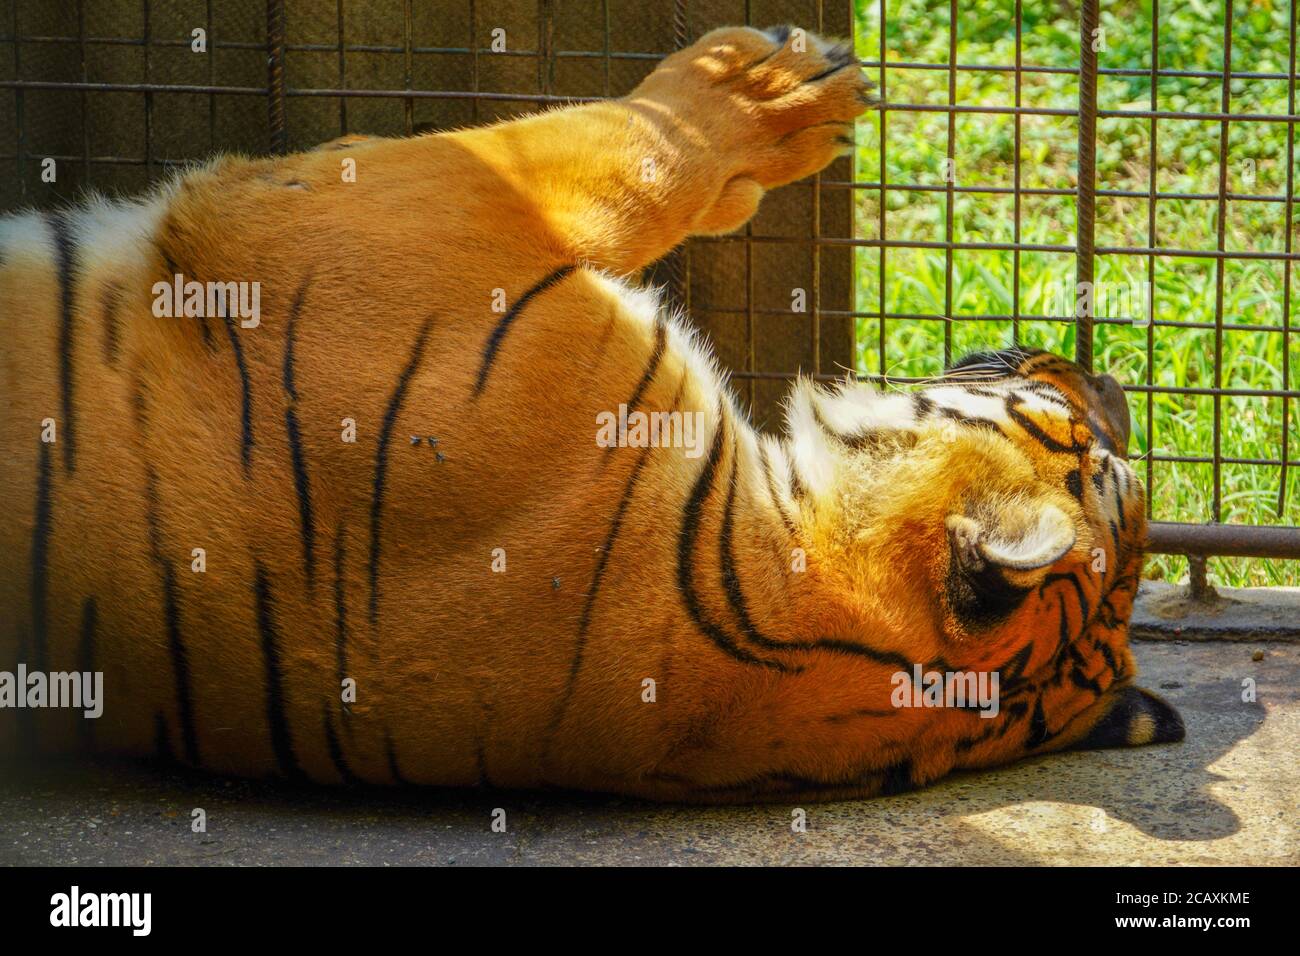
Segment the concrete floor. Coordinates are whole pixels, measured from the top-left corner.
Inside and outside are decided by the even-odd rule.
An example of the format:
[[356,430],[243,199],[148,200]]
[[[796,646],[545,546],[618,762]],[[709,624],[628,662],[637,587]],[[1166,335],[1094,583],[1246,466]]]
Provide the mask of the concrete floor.
[[[302,790],[111,764],[4,770],[0,785],[0,864],[349,864],[395,865],[556,864],[1199,864],[1296,865],[1300,857],[1300,644],[1137,642],[1144,685],[1158,689],[1182,710],[1188,735],[1183,745],[1050,756],[995,771],[957,776],[920,792],[878,800],[807,806],[807,833],[792,833],[790,807],[708,808],[658,806],[611,798],[527,794]],[[190,812],[197,806],[207,810],[208,833],[190,832]],[[491,833],[490,814],[496,806],[507,811],[507,832]],[[1247,676],[1256,682],[1258,703],[1242,703],[1240,686]]]

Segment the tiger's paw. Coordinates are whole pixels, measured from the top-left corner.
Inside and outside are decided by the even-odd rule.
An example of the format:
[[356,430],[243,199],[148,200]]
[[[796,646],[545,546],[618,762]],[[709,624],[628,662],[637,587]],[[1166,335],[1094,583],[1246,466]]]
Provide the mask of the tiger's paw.
[[628,98],[633,103],[649,101],[664,111],[677,134],[712,157],[717,194],[699,206],[704,210],[694,232],[720,232],[736,228],[753,214],[764,191],[815,173],[853,146],[854,119],[877,101],[871,94],[872,87],[849,44],[835,43],[798,28],[778,27],[764,31],[743,27],[713,30],[691,46],[667,58]]

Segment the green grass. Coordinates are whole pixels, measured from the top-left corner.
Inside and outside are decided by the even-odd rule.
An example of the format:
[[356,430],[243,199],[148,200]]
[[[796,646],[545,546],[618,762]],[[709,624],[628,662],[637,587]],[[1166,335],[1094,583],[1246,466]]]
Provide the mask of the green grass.
[[[857,310],[940,318],[886,320],[882,329],[878,318],[859,319],[857,368],[901,377],[934,375],[942,369],[946,342],[951,355],[1013,344],[1013,323],[968,318],[983,315],[1062,315],[1051,297],[1070,292],[1076,262],[1069,252],[1021,252],[1017,304],[1012,251],[954,251],[948,286],[944,250],[888,249],[882,288],[879,249],[857,250]],[[1100,324],[1095,330],[1094,367],[1130,384],[1213,386],[1218,262],[1205,258],[1157,257],[1151,277],[1155,322],[1206,323],[1210,328]],[[1209,458],[1215,446],[1213,397],[1130,393],[1133,453]],[[1156,185],[1161,192],[1218,193],[1220,129],[1218,121],[1157,120]],[[945,114],[888,112],[884,118],[885,176],[889,184],[942,185],[949,130]],[[1223,69],[1224,0],[1163,3],[1159,23],[1161,69],[1212,71]],[[1221,518],[1226,523],[1300,525],[1300,469],[1287,470],[1285,503],[1279,509],[1280,467],[1224,463],[1221,472]],[[957,114],[954,143],[956,185],[1012,186],[1017,162],[1014,115]],[[1294,389],[1300,374],[1300,322],[1291,318],[1290,375],[1286,375],[1281,331],[1225,330],[1222,343],[1222,386],[1235,388]],[[1254,195],[1284,195],[1287,183],[1287,124],[1236,121],[1229,128],[1229,191]],[[1021,186],[1072,190],[1076,185],[1077,123],[1073,116],[1021,116]],[[1281,261],[1226,261],[1223,279],[1223,323],[1281,328],[1287,275]],[[1234,71],[1287,72],[1289,0],[1236,0],[1232,67]],[[947,63],[950,5],[944,0],[887,0],[886,61]],[[1221,400],[1220,454],[1231,459],[1280,459],[1285,411],[1280,398],[1224,396]],[[1115,118],[1098,121],[1097,188],[1146,192],[1149,188],[1151,120]],[[1014,0],[960,0],[956,58],[962,64],[1012,65],[1015,61]],[[1213,474],[1209,464],[1158,461],[1151,466],[1149,489],[1154,520],[1204,522],[1213,518]],[[1079,52],[1076,3],[1023,0],[1022,60],[1025,65],[1078,67]],[[1111,0],[1102,4],[1101,68],[1151,68],[1151,0]],[[943,241],[950,212],[944,191],[889,191],[885,204],[886,236],[892,241]],[[1219,230],[1217,197],[1207,200],[1159,200],[1154,244],[1191,250],[1216,250]],[[954,241],[1008,243],[1016,239],[1013,196],[958,193],[950,214]],[[1286,227],[1283,203],[1229,201],[1223,229],[1226,250],[1285,251]],[[1029,244],[1074,245],[1075,196],[1050,195],[1021,198],[1019,240]],[[1145,247],[1151,242],[1146,198],[1098,197],[1096,238],[1098,246]],[[1097,287],[1131,292],[1133,298],[1098,309],[1103,317],[1128,318],[1141,308],[1149,266],[1143,256],[1107,255],[1096,258]],[[1300,585],[1300,562],[1213,558],[1210,577],[1223,585]],[[1218,112],[1223,89],[1220,79],[1166,78],[1157,83],[1157,109]],[[890,68],[886,80],[890,103],[945,104],[948,100],[948,72]],[[960,105],[1014,105],[1013,73],[958,71],[955,97]],[[1076,109],[1078,77],[1062,74],[1024,74],[1020,96],[1023,106]],[[1232,113],[1287,114],[1285,80],[1233,80]],[[1102,110],[1151,110],[1150,78],[1102,76],[1097,97]],[[1071,323],[1020,320],[1018,342],[1073,355],[1075,330]],[[871,114],[859,123],[856,179],[881,181],[881,115]],[[857,51],[864,60],[881,60],[880,0],[857,0]],[[880,239],[878,190],[856,190],[859,237]],[[1154,556],[1146,567],[1151,577],[1177,580],[1187,573],[1183,558]],[[1290,459],[1300,458],[1300,401],[1288,413]],[[1299,273],[1290,277],[1291,312],[1300,308]]]

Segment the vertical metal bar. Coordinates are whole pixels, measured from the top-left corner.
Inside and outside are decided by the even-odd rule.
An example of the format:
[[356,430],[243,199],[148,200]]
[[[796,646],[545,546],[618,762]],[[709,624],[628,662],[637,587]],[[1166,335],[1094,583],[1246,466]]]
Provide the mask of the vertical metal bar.
[[[1294,165],[1295,121],[1289,120],[1287,126],[1287,158],[1285,216],[1285,252],[1291,254],[1293,246],[1292,230],[1294,197]],[[1282,333],[1283,341],[1283,390],[1290,390],[1290,306],[1292,275],[1292,261],[1288,258],[1284,262]],[[1281,465],[1277,512],[1279,518],[1284,517],[1287,497],[1289,446],[1289,422],[1290,400],[1285,395],[1282,400]],[[1294,116],[1296,108],[1297,24],[1297,3],[1292,0],[1289,13],[1288,115]]]
[[[1224,29],[1224,58],[1222,67],[1221,110],[1225,118],[1220,120],[1219,171],[1217,212],[1217,250],[1221,252],[1226,248],[1226,231],[1228,179],[1229,123],[1227,117],[1231,103],[1231,80],[1233,3],[1224,3],[1225,18]],[[1213,397],[1213,521],[1217,523],[1222,519],[1221,481],[1222,463],[1222,396],[1216,391]],[[1214,389],[1222,388],[1223,324],[1226,260],[1221,258],[1216,263],[1215,300]]]
[[[412,0],[404,0],[403,11],[404,84],[405,90],[409,91],[413,89],[413,23]],[[414,130],[414,97],[406,97],[404,101],[404,119],[406,135],[411,135]]]
[[472,117],[475,124],[480,120],[480,108],[479,99],[477,95],[480,91],[479,45],[477,23],[477,6],[475,0],[469,0],[469,46],[471,54],[472,88],[475,96],[471,98]]
[[287,150],[287,133],[285,119],[285,12],[283,0],[268,0],[267,6],[268,14],[268,97],[269,143],[270,151],[275,154],[284,154]]
[[[151,181],[153,177],[152,138],[153,122],[153,92],[145,91],[144,96],[145,120],[144,125],[145,157],[146,178]],[[143,10],[143,39],[144,77],[146,84],[151,82],[150,46],[151,42],[151,0],[142,0]]]
[[[950,109],[947,114],[946,173],[945,252],[944,301],[944,327],[943,368],[947,369],[952,363],[952,339],[953,317],[952,286],[954,226],[955,222],[955,184],[956,174],[955,157],[956,111]],[[948,89],[948,103],[950,107],[956,105],[957,21],[958,11],[957,0],[949,0],[949,51],[947,67]]]
[[[611,29],[609,0],[602,0],[603,32],[603,95],[607,98],[611,96]],[[678,5],[684,9],[685,3],[675,4],[674,15],[674,27],[675,39],[678,32]],[[685,12],[682,13],[681,34],[684,39],[686,33]],[[677,44],[679,48],[683,44]]]
[[554,28],[553,15],[553,0],[538,0],[538,92],[547,96],[551,94],[553,85],[553,32]]
[[1097,56],[1093,43],[1099,23],[1098,0],[1082,0],[1080,23],[1080,59],[1078,129],[1078,180],[1076,198],[1076,292],[1075,312],[1076,332],[1076,362],[1091,371],[1093,347],[1093,322],[1095,303],[1092,288],[1094,273],[1094,244],[1096,184]]
[[[344,0],[337,0],[336,14],[337,22],[338,50],[338,88],[342,90],[347,88],[346,71],[346,36]],[[347,105],[347,98],[342,96],[339,99],[339,135],[343,136],[348,134]]]
[[888,0],[880,0],[879,15],[879,42],[878,59],[880,63],[879,90],[879,178],[880,188],[878,210],[878,237],[879,241],[878,278],[878,369],[883,381],[888,369],[886,362],[886,293],[887,217],[886,212],[888,188],[887,183],[887,50],[886,33]]
[[[677,247],[665,258],[663,266],[667,281],[667,296],[674,309],[689,311],[689,264],[690,248],[688,240]],[[672,18],[674,50],[680,50],[689,43],[689,14],[686,0],[674,0]],[[605,55],[605,95],[609,96],[610,25],[608,0],[604,1],[603,6],[605,17],[604,49]]]
[[[24,107],[24,91],[20,88],[15,90],[16,156],[16,164],[19,183],[19,192],[20,198],[26,199],[27,192],[25,175],[26,139]],[[21,58],[22,35],[20,29],[20,3],[13,2],[12,24],[14,45],[14,53],[15,79],[22,79]]]
[[[206,0],[205,14],[206,38],[207,47],[205,55],[207,59],[209,87],[216,87],[215,39],[213,32],[213,0]],[[209,150],[215,151],[217,147],[216,136],[216,95],[209,92],[208,99]]]
[[[752,416],[756,407],[756,377],[752,375],[756,370],[755,343],[755,316],[753,254],[753,226],[752,221],[746,223],[744,245],[745,251],[746,351],[746,368],[751,374],[747,382],[750,415]],[[752,25],[752,14],[750,0],[746,0],[744,7],[744,24],[748,26]]]
[[[821,236],[821,206],[822,202],[821,181],[821,172],[813,176],[812,193],[811,230],[812,283],[811,294],[811,342],[813,375],[821,374],[820,352],[821,348],[821,300],[820,295],[821,273],[821,252],[819,240]],[[819,36],[824,34],[824,0],[817,0],[817,31]]]
[[[1148,249],[1157,248],[1158,121],[1153,115],[1150,122],[1148,169]],[[1146,316],[1146,365],[1145,382],[1148,387],[1154,385],[1154,372],[1155,254],[1149,252],[1147,268],[1148,293],[1147,302],[1150,314]],[[1155,498],[1154,471],[1154,392],[1148,391],[1145,395],[1147,449],[1145,462],[1147,491],[1146,508],[1148,520],[1154,517],[1153,503]],[[1150,108],[1153,113],[1158,112],[1159,40],[1159,25],[1160,11],[1159,0],[1152,0],[1152,35],[1150,85]]]
[[[91,153],[88,117],[89,112],[88,95],[83,89],[80,96],[82,145],[83,149],[83,175],[85,184],[91,183]],[[86,52],[85,0],[77,0],[79,53],[81,78],[82,83],[88,83],[88,68]]]
[[[1013,290],[1012,317],[1013,345],[1020,345],[1020,334],[1021,204],[1021,165],[1022,129],[1021,114],[1017,112],[1014,118],[1014,151],[1013,184],[1014,217],[1013,232]],[[1018,111],[1022,105],[1023,54],[1022,33],[1022,0],[1015,0],[1015,49],[1014,104]]]

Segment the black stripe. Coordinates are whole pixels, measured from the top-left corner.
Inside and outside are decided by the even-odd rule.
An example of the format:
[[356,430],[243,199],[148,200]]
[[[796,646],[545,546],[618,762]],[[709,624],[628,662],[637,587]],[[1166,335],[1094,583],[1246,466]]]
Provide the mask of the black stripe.
[[1079,667],[1075,666],[1070,672],[1071,679],[1074,684],[1081,689],[1090,691],[1097,696],[1102,695],[1102,690],[1098,682],[1094,679],[1088,678]]
[[409,781],[402,775],[398,761],[394,743],[389,728],[384,729],[384,740],[387,760],[390,773],[394,783],[403,786],[409,785]]
[[1002,427],[993,420],[977,416],[969,416],[959,410],[945,406],[936,406],[940,416],[953,420],[965,426],[987,430],[1006,437]]
[[163,547],[159,518],[160,500],[157,475],[152,465],[146,464],[145,486],[147,510],[146,516],[151,557],[159,571],[165,628],[172,665],[179,716],[186,759],[191,765],[200,766],[200,751],[193,710],[188,655],[182,634],[179,592],[172,563],[168,560]]
[[274,601],[269,580],[260,562],[255,562],[255,590],[257,625],[260,637],[265,668],[267,721],[272,746],[281,775],[292,780],[304,781],[307,777],[298,764],[285,711],[285,699],[279,650],[279,640],[274,619]]
[[[145,494],[147,537],[151,559],[158,568],[164,618],[177,700],[177,709],[181,724],[187,760],[194,766],[200,766],[200,750],[194,722],[187,650],[182,635],[179,595],[173,569],[163,546],[160,522],[160,497],[157,474],[152,464],[145,461]],[[147,408],[144,384],[137,379],[132,394],[132,407],[136,425],[143,437],[147,429]]]
[[1040,596],[1046,588],[1059,581],[1067,581],[1073,585],[1080,607],[1081,627],[1085,625],[1091,616],[1090,604],[1085,594],[1083,586],[1074,572],[1067,573],[1056,573],[1047,575],[1039,587]]
[[945,370],[944,377],[949,377],[955,373],[964,371],[981,372],[993,372],[1004,378],[1013,372],[1020,371],[1026,362],[1044,353],[1040,350],[1029,350],[1016,346],[1003,349],[976,351],[966,355]]
[[850,449],[857,451],[868,451],[874,449],[889,432],[885,429],[875,428],[868,428],[847,434],[841,433],[830,426],[824,419],[819,408],[814,403],[812,411],[815,423],[823,434]]
[[578,675],[582,665],[592,613],[614,545],[618,536],[637,481],[649,457],[650,448],[642,449],[617,506],[598,557],[596,566],[584,601],[571,665],[559,707],[550,727],[550,735],[554,734],[561,722],[575,688]]
[[115,368],[120,352],[119,311],[123,292],[121,286],[113,281],[105,286],[103,293],[103,325],[102,342],[105,363]]
[[284,411],[296,494],[299,506],[301,540],[303,551],[305,577],[309,590],[315,587],[314,541],[315,534],[310,484],[296,411],[298,396],[294,374],[296,325],[311,277],[307,277],[299,287],[291,305],[287,327],[283,366],[283,386],[289,398]]
[[52,528],[52,468],[50,444],[38,439],[38,472],[31,552],[31,594],[33,657],[37,670],[47,670],[48,623],[47,616],[49,547]]
[[1029,749],[1037,748],[1049,738],[1045,715],[1043,709],[1041,693],[1036,701],[1025,746]]
[[733,437],[732,466],[719,537],[721,579],[728,602],[739,624],[742,633],[752,642],[769,649],[782,649],[785,645],[760,633],[751,618],[736,567],[733,538],[735,501],[738,489],[738,477],[740,465],[740,451],[738,438]]
[[898,709],[883,710],[868,708],[859,708],[851,711],[826,715],[821,718],[823,722],[835,725],[843,724],[851,720],[866,718],[889,718],[899,715]]
[[[156,239],[152,242],[162,261],[167,274],[166,278],[169,284],[174,282],[176,275],[181,274],[181,270],[178,267],[167,249]],[[170,239],[171,233],[170,227],[167,231]]]
[[1116,504],[1117,516],[1119,523],[1120,530],[1126,530],[1126,520],[1124,512],[1124,503],[1117,482],[1114,487],[1114,497]]
[[705,504],[712,493],[723,450],[726,427],[722,404],[717,412],[719,419],[708,458],[692,489],[684,509],[681,529],[678,539],[677,584],[688,614],[693,622],[720,650],[739,661],[785,671],[787,666],[777,661],[764,660],[739,647],[723,629],[705,616],[694,586],[693,567],[695,545],[698,537]]
[[323,704],[323,724],[328,750],[331,760],[343,783],[347,785],[356,785],[362,781],[352,772],[343,753],[341,745],[334,726],[329,703]]
[[223,316],[225,326],[233,351],[241,386],[241,457],[245,478],[251,477],[251,454],[254,441],[253,437],[251,383],[246,362],[233,317]]
[[474,390],[475,397],[479,396],[483,391],[493,362],[502,342],[510,327],[531,299],[561,281],[574,271],[574,266],[566,265],[548,275],[527,291],[523,295],[498,322],[490,334],[484,348],[483,357]]
[[1073,441],[1067,445],[1051,437],[1016,406],[1014,394],[1009,393],[1006,397],[1005,406],[1008,415],[1028,434],[1050,451],[1062,453],[1077,453],[1083,451],[1084,447],[1079,445]]
[[345,523],[341,520],[335,536],[334,547],[334,594],[335,616],[335,637],[338,687],[336,691],[341,692],[342,681],[346,678],[347,660],[347,614],[344,572],[346,558],[345,547]]
[[880,795],[894,795],[915,789],[916,785],[914,781],[911,762],[904,760],[883,770]]
[[1112,651],[1108,645],[1103,642],[1099,642],[1097,646],[1100,653],[1111,671],[1119,678],[1119,670],[1117,662]]
[[1058,666],[1071,642],[1072,634],[1069,625],[1069,617],[1063,592],[1058,592],[1058,607],[1059,611],[1058,628],[1058,645],[1053,655],[1052,664],[1054,668]]
[[802,501],[807,493],[799,476],[797,466],[792,455],[785,455],[787,469],[788,485],[792,498],[798,501]]
[[[662,308],[655,317],[655,338],[652,353],[641,378],[635,387],[632,394],[625,403],[628,416],[638,407],[647,389],[652,382],[656,374],[666,347],[667,319]],[[616,447],[612,445],[608,448]]]
[[798,528],[794,520],[787,512],[783,503],[778,495],[772,470],[770,455],[766,444],[760,441],[760,454],[768,492],[777,511],[790,534],[798,535]]
[[1080,469],[1076,468],[1067,473],[1065,481],[1068,491],[1081,503],[1083,503],[1084,486]]
[[1034,646],[1032,642],[1027,644],[1009,661],[997,669],[1000,675],[1009,669],[1010,673],[1000,677],[1001,685],[1001,690],[1004,694],[1021,682],[1024,676],[1026,668],[1031,657]]
[[1071,407],[1068,399],[1059,387],[1048,381],[1040,379],[1026,379],[1014,385],[1016,389],[1023,392],[1029,392],[1046,399],[1059,407],[1062,411],[1069,412]]
[[387,450],[396,417],[401,408],[409,382],[420,362],[426,343],[432,319],[426,319],[420,329],[408,361],[400,374],[386,409],[379,436],[372,487],[369,559],[369,619],[372,624],[377,623],[379,594],[378,583],[378,574],[381,551],[381,526],[384,490],[387,468]]
[[59,365],[62,418],[60,442],[63,446],[65,470],[71,474],[75,469],[75,453],[73,357],[73,305],[74,299],[73,274],[76,252],[66,219],[61,215],[53,215],[51,219],[55,247],[59,289]]
[[[95,638],[97,622],[97,605],[94,597],[87,597],[83,602],[77,669],[83,674],[92,674],[95,670]],[[81,714],[79,727],[81,741],[84,748],[91,749],[94,743],[94,726],[98,718],[94,719],[88,718]],[[102,707],[102,700],[97,703]]]

